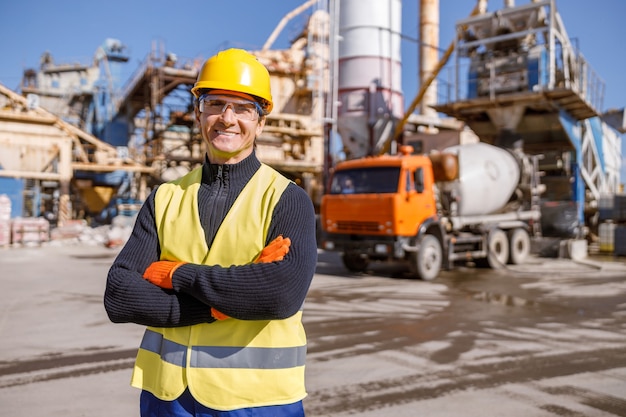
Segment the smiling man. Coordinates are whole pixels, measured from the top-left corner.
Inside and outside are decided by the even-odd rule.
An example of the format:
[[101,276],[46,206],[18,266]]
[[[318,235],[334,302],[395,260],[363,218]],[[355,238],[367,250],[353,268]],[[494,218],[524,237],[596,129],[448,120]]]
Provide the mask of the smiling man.
[[306,396],[304,377],[306,338],[301,320],[303,303],[314,273],[317,259],[314,209],[310,199],[303,189],[257,159],[254,144],[273,105],[268,71],[254,56],[240,49],[228,49],[206,60],[191,91],[196,99],[195,115],[207,147],[206,163],[179,179],[162,185],[153,191],[139,212],[132,235],[110,268],[104,299],[106,311],[113,322],[130,322],[148,326],[138,351],[131,384],[141,389],[140,412],[142,417],[179,416],[304,416],[302,400]]

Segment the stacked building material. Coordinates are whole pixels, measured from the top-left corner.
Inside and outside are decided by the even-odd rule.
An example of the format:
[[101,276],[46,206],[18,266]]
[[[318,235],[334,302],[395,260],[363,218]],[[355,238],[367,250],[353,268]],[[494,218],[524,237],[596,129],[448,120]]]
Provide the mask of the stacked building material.
[[5,194],[1,194],[0,197],[0,248],[8,247],[10,245],[11,221],[11,201],[9,197]]
[[48,221],[42,217],[34,218],[27,218],[17,217],[12,220],[11,225],[12,243],[15,245],[38,245],[49,240],[49,234],[50,225]]
[[615,195],[614,199],[613,214],[613,218],[616,224],[614,234],[614,254],[617,256],[626,256],[626,195]]
[[604,195],[599,201],[599,235],[599,251],[607,253],[611,253],[617,256],[626,256],[626,194]]

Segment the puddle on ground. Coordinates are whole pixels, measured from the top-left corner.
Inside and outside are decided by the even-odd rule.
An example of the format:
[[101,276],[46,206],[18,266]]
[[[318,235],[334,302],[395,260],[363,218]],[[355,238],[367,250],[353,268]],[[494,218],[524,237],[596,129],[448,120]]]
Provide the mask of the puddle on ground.
[[496,304],[505,306],[522,307],[536,307],[540,304],[534,300],[530,300],[520,297],[513,296],[509,294],[502,294],[485,291],[481,292],[477,292],[472,295],[473,299],[486,302],[492,304]]

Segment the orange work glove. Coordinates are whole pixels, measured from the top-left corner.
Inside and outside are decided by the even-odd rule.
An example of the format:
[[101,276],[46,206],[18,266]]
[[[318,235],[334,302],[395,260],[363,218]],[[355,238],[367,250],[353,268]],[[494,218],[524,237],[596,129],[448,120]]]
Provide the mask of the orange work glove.
[[[262,251],[254,263],[268,263],[276,261],[281,261],[288,252],[291,242],[289,238],[283,238],[282,235],[276,238],[267,245]],[[211,315],[217,320],[223,320],[230,317],[211,307]]]
[[210,309],[212,317],[219,321],[229,318],[230,317],[225,314],[220,312],[216,309],[212,307]]
[[291,242],[289,238],[284,238],[280,235],[269,243],[262,251],[259,256],[255,261],[255,263],[268,263],[276,261],[281,261],[284,257],[289,251],[290,244]]
[[155,261],[144,271],[143,277],[150,282],[164,289],[172,289],[172,279],[174,271],[180,266],[185,264],[187,262],[165,261]]

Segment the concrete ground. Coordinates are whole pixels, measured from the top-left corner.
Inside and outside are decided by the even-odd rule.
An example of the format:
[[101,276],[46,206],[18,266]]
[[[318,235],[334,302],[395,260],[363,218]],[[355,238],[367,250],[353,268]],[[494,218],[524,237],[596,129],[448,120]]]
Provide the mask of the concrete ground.
[[[374,270],[362,275],[347,274],[334,254],[321,253],[316,276],[305,305],[305,327],[309,336],[309,353],[307,361],[307,416],[488,416],[626,416],[626,265],[615,258],[577,262],[557,260],[537,260],[526,266],[497,271],[464,268],[446,273],[433,282],[415,281],[386,270]],[[142,326],[109,323],[102,304],[106,273],[117,252],[100,246],[48,246],[0,249],[0,414],[15,417],[36,415],[72,417],[127,416],[138,415],[139,392],[129,386],[131,367],[143,330]]]

